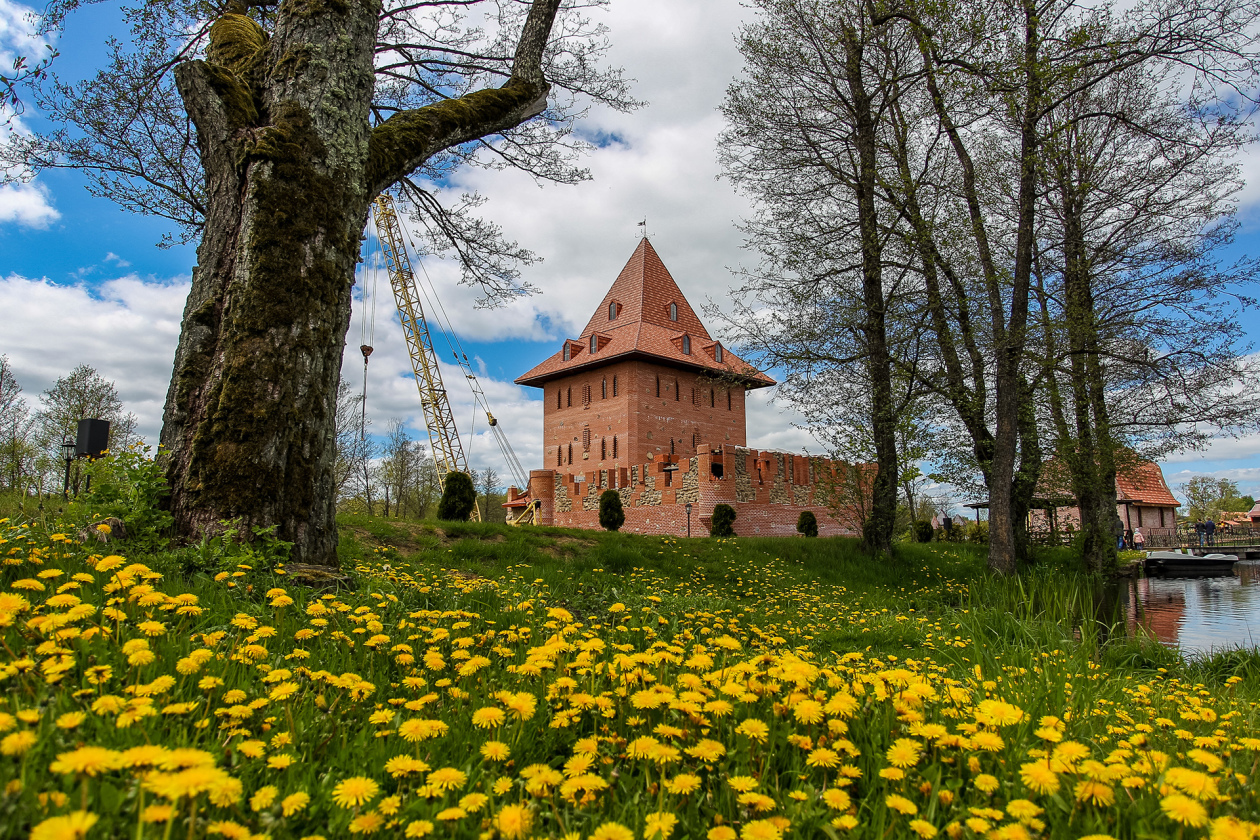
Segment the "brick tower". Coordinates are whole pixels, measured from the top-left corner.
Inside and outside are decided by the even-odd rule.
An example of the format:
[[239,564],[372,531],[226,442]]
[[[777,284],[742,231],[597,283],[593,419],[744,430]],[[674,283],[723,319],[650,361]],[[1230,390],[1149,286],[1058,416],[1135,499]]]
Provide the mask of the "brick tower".
[[746,442],[745,391],[775,384],[773,380],[733,355],[710,335],[646,237],[640,243],[577,339],[565,339],[559,351],[516,380],[518,384],[542,388],[544,395],[544,468],[563,474],[615,469],[656,461],[674,461],[696,455],[697,444],[745,446]]

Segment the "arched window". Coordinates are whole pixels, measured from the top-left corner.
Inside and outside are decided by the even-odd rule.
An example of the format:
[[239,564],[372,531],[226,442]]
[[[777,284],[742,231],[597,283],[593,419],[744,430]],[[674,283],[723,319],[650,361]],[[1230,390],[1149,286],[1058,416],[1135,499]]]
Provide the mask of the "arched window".
[[715,345],[714,351],[715,361],[721,363],[723,359],[723,351],[722,347],[719,343]]
[[567,341],[563,348],[563,360],[567,361],[571,360],[571,346]]
[[678,321],[678,309],[676,303],[669,303],[669,319],[672,321]]
[[607,399],[608,394],[607,389],[607,379],[603,378],[601,381],[601,399]]
[[612,442],[612,455],[613,459],[617,459],[618,455],[618,441],[617,436],[614,435]]
[[614,375],[613,380],[612,393],[614,397],[618,396],[618,379],[616,375]]
[[598,348],[597,337],[596,333],[590,336],[590,353],[595,354]]
[[590,428],[584,428],[582,434],[582,443],[584,452],[589,452],[591,440]]
[[609,307],[608,319],[611,321],[617,317],[618,311],[618,306],[616,302],[610,302]]
[[690,355],[691,351],[691,347],[690,338],[688,335],[684,335],[682,339],[682,352],[686,355]]

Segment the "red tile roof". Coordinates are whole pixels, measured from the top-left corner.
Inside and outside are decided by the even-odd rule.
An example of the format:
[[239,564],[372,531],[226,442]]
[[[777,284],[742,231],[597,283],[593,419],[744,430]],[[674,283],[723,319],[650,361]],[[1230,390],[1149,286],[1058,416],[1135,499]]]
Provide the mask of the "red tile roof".
[[[563,348],[515,380],[518,384],[541,387],[547,381],[577,371],[632,357],[640,357],[685,368],[708,371],[718,375],[735,375],[750,389],[774,385],[775,381],[722,347],[720,363],[716,358],[718,344],[710,335],[648,240],[643,238],[577,339],[565,339],[571,346],[570,360],[564,361]],[[597,333],[597,352],[590,353],[590,337]],[[690,355],[683,352],[683,336],[690,336]],[[610,303],[618,303],[616,318],[609,320]],[[670,320],[670,303],[677,306],[677,320]]]
[[1117,494],[1117,501],[1151,505],[1179,507],[1180,503],[1172,494],[1166,484],[1159,465],[1150,461],[1138,461],[1122,468],[1116,476]]

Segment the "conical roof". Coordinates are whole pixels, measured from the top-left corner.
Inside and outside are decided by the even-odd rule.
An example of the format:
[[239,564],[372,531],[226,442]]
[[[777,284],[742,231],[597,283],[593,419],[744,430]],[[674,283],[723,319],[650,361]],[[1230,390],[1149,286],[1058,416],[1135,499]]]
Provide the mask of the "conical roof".
[[[741,379],[747,389],[774,385],[774,380],[754,368],[714,341],[646,236],[641,241],[578,337],[565,340],[555,354],[515,380],[518,384],[540,386],[547,381],[581,370],[635,357],[688,369],[697,369]],[[591,335],[596,335],[596,351],[591,353]],[[565,345],[569,346],[569,358],[565,358]]]

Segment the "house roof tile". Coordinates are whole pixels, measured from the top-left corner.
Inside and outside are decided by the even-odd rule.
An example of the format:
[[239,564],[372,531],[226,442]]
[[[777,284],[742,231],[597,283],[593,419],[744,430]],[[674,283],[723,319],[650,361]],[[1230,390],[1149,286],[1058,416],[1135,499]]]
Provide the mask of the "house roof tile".
[[[723,347],[720,362],[716,358],[718,343],[714,341],[647,238],[643,238],[577,339],[565,339],[571,343],[570,359],[564,360],[564,347],[515,380],[518,384],[541,387],[545,382],[576,371],[632,357],[639,357],[680,367],[737,377],[750,389],[774,385],[775,381]],[[590,353],[591,334],[599,334],[597,352]],[[690,353],[684,353],[682,338],[690,335]],[[608,318],[612,302],[618,305],[616,318]],[[670,319],[670,303],[677,306],[676,320]]]

